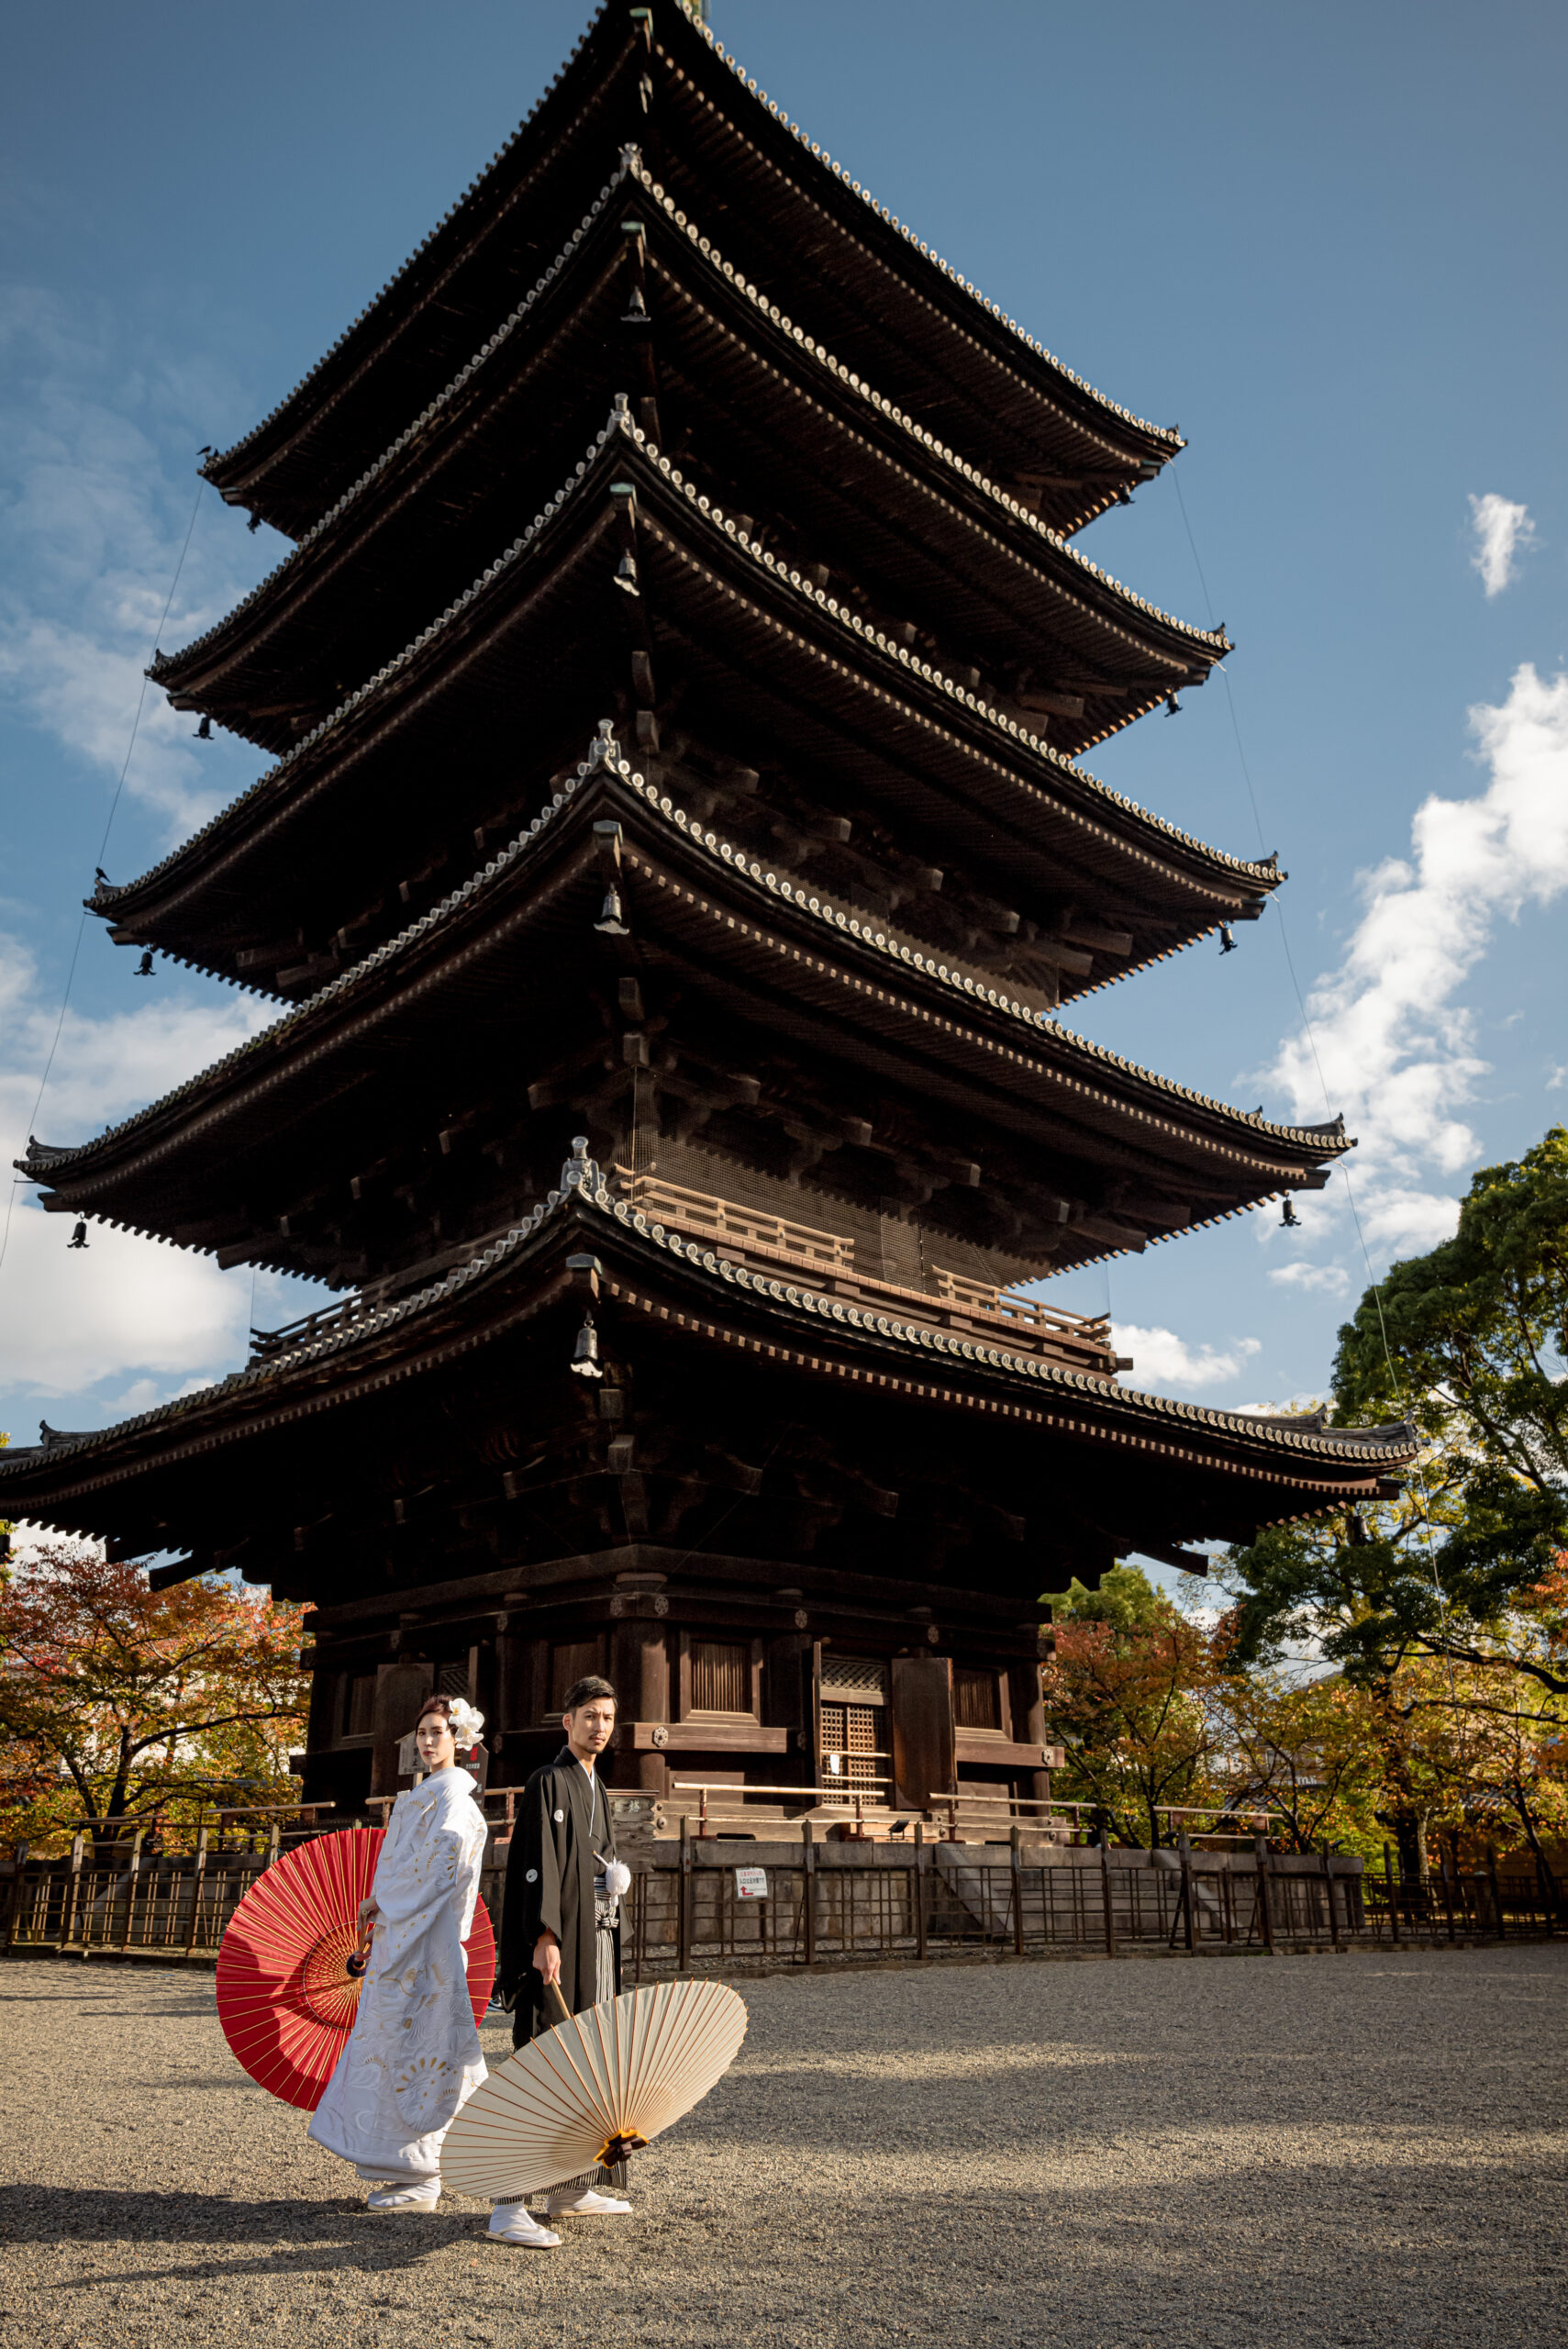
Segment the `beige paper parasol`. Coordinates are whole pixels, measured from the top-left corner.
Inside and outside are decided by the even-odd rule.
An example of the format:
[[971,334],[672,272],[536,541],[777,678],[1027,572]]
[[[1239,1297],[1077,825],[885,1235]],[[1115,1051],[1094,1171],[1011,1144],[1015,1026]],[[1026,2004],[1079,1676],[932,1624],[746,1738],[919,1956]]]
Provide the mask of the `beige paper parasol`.
[[706,2096],[733,2061],[744,2036],[748,2013],[740,1997],[719,1982],[683,1980],[630,1992],[577,2013],[517,2051],[488,2076],[452,2121],[443,2143],[440,2166],[446,2183],[459,2191],[495,2200],[515,2199],[584,2174],[595,2165],[610,2165],[665,2130]]

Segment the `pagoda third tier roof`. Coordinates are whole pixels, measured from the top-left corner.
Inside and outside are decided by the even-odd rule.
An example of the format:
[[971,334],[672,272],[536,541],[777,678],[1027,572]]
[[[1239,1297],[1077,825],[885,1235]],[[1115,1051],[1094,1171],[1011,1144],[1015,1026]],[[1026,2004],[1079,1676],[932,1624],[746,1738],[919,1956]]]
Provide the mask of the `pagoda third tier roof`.
[[[639,375],[639,342],[658,353],[660,429],[686,451],[682,470],[729,510],[766,518],[762,534],[797,568],[828,567],[871,618],[914,630],[946,669],[984,672],[989,697],[1035,695],[1034,730],[1069,755],[1078,754],[1184,685],[1201,683],[1228,647],[1224,634],[1182,624],[1097,570],[1008,490],[989,480],[768,304],[690,218],[680,228],[673,205],[630,150],[535,289],[240,606],[186,649],[155,660],[149,674],[183,708],[198,709],[272,750],[284,750],[419,625],[433,597],[456,593],[557,482],[611,397]],[[652,324],[628,334],[626,304],[647,279]]]
[[1167,461],[1183,445],[1175,431],[1148,424],[1091,389],[899,224],[759,94],[678,0],[628,12],[611,0],[539,105],[417,251],[290,395],[242,440],[209,460],[205,472],[225,495],[295,537],[312,526],[508,313],[582,212],[622,143],[639,140],[677,204],[715,222],[733,262],[777,304],[993,477],[1019,484],[1056,526],[1073,529]]
[[[48,1435],[41,1446],[0,1453],[0,1499],[7,1512],[140,1549],[163,1547],[172,1528],[192,1545],[221,1550],[272,1515],[285,1547],[305,1492],[336,1456],[333,1508],[342,1505],[350,1464],[406,1455],[412,1412],[450,1419],[455,1384],[480,1375],[488,1391],[515,1386],[519,1349],[538,1377],[542,1348],[564,1368],[589,1299],[607,1349],[673,1349],[692,1366],[717,1361],[731,1381],[765,1375],[790,1384],[795,1411],[813,1387],[840,1417],[888,1404],[897,1411],[906,1457],[911,1414],[943,1455],[986,1434],[1003,1492],[1095,1490],[1127,1544],[1252,1540],[1265,1523],[1387,1495],[1416,1450],[1407,1425],[1343,1430],[1227,1412],[1135,1391],[1001,1346],[973,1341],[717,1259],[710,1249],[652,1224],[592,1181],[543,1202],[505,1236],[430,1286],[205,1388],[99,1432]],[[401,1441],[389,1449],[382,1409],[402,1397]]]
[[[580,737],[584,712],[628,707],[635,657],[645,663],[638,700],[681,693],[680,727],[771,774],[831,815],[876,823],[931,865],[962,867],[1049,935],[1070,907],[1123,941],[1109,962],[1065,956],[1065,993],[1167,952],[1223,921],[1250,916],[1282,877],[1274,864],[1226,857],[1095,781],[1031,730],[1039,721],[990,701],[750,537],[636,429],[621,406],[541,512],[471,586],[238,800],[150,872],[123,887],[101,886],[90,904],[124,935],[250,984],[271,940],[300,938],[307,952],[274,955],[277,967],[304,963],[350,925],[361,946],[396,930],[408,875],[443,863],[479,824],[496,828],[521,807],[518,770],[549,773]],[[1104,619],[1019,560],[1018,586],[1051,596],[1058,630],[1103,640]],[[616,574],[634,547],[637,579]]]
[[[1052,1019],[740,849],[641,776],[604,739],[526,830],[460,890],[295,1011],[148,1108],[78,1148],[33,1144],[22,1168],[72,1209],[180,1239],[205,1224],[211,1246],[253,1231],[255,1259],[291,1270],[317,1268],[276,1220],[306,1186],[349,1193],[350,1174],[393,1152],[413,1132],[446,1125],[507,1072],[544,1074],[552,1052],[617,1067],[594,1009],[622,965],[662,977],[730,1025],[720,1070],[743,1066],[747,1034],[781,1040],[828,1072],[848,1110],[869,1072],[973,1146],[972,1156],[1014,1169],[1005,1179],[1038,1224],[1054,1226],[1041,1257],[1064,1266],[1201,1224],[1297,1186],[1317,1187],[1347,1142],[1342,1128],[1280,1128],[1163,1079],[1061,1028]],[[624,925],[609,936],[597,922],[609,858],[626,893]]]

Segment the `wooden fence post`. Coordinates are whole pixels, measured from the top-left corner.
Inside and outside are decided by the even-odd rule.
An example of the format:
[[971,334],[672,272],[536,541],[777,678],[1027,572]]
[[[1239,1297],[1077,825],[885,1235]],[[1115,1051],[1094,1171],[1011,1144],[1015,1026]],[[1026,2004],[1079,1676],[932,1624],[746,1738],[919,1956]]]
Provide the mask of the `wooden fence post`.
[[71,1869],[66,1904],[62,1917],[60,1946],[62,1953],[68,1947],[75,1924],[80,1898],[80,1887],[85,1840],[84,1833],[80,1831],[73,1837],[71,1857]]
[[1395,1878],[1391,1846],[1385,1842],[1384,1845],[1384,1858],[1385,1885],[1392,1942],[1396,1945],[1400,1940],[1396,1887]]
[[1488,1877],[1490,1885],[1497,1938],[1501,1940],[1507,1936],[1497,1875],[1496,1846],[1489,1841],[1485,1847]]
[[1265,1950],[1272,1955],[1275,1954],[1266,1837],[1260,1832],[1255,1839],[1258,1915],[1262,1937]]
[[1342,1947],[1335,1893],[1329,1842],[1325,1839],[1321,1854],[1331,1943],[1336,1951]]
[[127,1887],[127,1913],[124,1931],[120,1944],[122,1952],[129,1948],[134,1917],[134,1907],[139,1875],[144,1830],[139,1829],[134,1837]]
[[16,1872],[12,1882],[5,1940],[5,1950],[8,1954],[13,1944],[17,1926],[23,1894],[26,1859],[30,1846],[25,1842],[19,1842],[16,1847]]
[[1098,1832],[1103,1913],[1103,1927],[1106,1954],[1110,1959],[1118,1956],[1118,1949],[1108,1854],[1109,1848],[1109,1827],[1103,1824]]
[[914,1844],[913,1884],[917,1952],[917,1957],[923,1961],[927,1954],[927,1923],[925,1881],[925,1869],[923,1864],[923,1821],[917,1820],[913,1828]]
[[690,1940],[690,1897],[693,1864],[689,1816],[683,1810],[680,1825],[679,1876],[679,1901],[677,1932],[677,1976],[684,1976],[688,1968]]
[[816,1958],[816,1854],[813,1821],[808,1819],[802,1821],[803,1865],[803,1912],[806,1965],[814,1965]]
[[1178,1837],[1178,1850],[1180,1858],[1184,1935],[1184,1944],[1188,1954],[1195,1954],[1199,1932],[1196,1920],[1190,1837],[1184,1831]]
[[194,1950],[199,1927],[206,1866],[208,1841],[208,1831],[205,1824],[198,1828],[195,1854],[193,1858],[191,1908],[185,1942],[185,1954],[190,1955]]
[[1022,1899],[1023,1892],[1021,1857],[1021,1830],[1016,1822],[1010,1831],[1011,1886],[1013,1911],[1013,1942],[1015,1954],[1021,1956],[1025,1949]]
[[1451,1857],[1443,1856],[1440,1846],[1440,1876],[1442,1887],[1448,1937],[1451,1944],[1456,1941],[1456,1901],[1462,1901],[1458,1877],[1457,1842],[1454,1842]]

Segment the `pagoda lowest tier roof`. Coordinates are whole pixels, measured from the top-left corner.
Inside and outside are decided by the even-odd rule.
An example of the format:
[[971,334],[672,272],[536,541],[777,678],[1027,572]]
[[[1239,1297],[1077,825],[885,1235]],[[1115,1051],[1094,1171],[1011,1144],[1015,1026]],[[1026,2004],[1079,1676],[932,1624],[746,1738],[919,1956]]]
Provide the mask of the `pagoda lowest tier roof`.
[[[667,695],[684,666],[700,678],[680,720],[759,768],[793,776],[791,789],[833,817],[872,818],[920,865],[966,872],[1049,935],[1073,906],[1097,931],[1124,934],[1097,967],[1068,952],[1060,965],[1072,977],[1115,975],[1257,908],[1282,876],[1274,864],[1226,857],[1096,782],[1013,717],[888,635],[747,535],[656,449],[619,407],[546,507],[472,587],[227,809],[136,883],[98,888],[90,906],[128,937],[252,985],[270,941],[305,938],[313,952],[349,925],[363,939],[390,934],[401,908],[399,881],[445,862],[478,823],[495,829],[519,806],[519,744],[533,745],[545,772],[568,751],[562,727],[629,700],[637,654]],[[616,573],[635,542],[642,570],[636,596],[620,593]],[[286,950],[272,963],[306,963],[310,960]]]
[[[797,569],[826,567],[893,632],[917,627],[942,666],[986,673],[988,699],[1023,690],[1063,706],[1031,717],[1034,730],[1073,756],[1185,685],[1200,684],[1229,646],[1223,633],[1182,624],[1107,576],[1014,497],[903,415],[881,392],[781,319],[692,221],[678,228],[672,206],[630,150],[534,291],[238,608],[178,653],[157,656],[148,674],[175,700],[273,750],[285,749],[418,625],[435,597],[459,591],[562,473],[612,395],[639,374],[639,343],[658,356],[660,430],[684,448],[683,472],[729,510],[763,518],[762,535]],[[652,304],[650,331],[628,334],[623,313],[645,280]],[[628,206],[643,228],[640,239],[627,236]]]
[[[729,1382],[767,1377],[775,1415],[785,1381],[797,1416],[814,1388],[839,1417],[890,1410],[925,1424],[929,1453],[984,1443],[1006,1485],[1095,1503],[1126,1547],[1253,1538],[1266,1523],[1385,1496],[1416,1451],[1408,1426],[1329,1430],[1231,1413],[1137,1392],[1007,1348],[957,1337],[734,1264],[636,1213],[602,1188],[590,1166],[585,1183],[553,1194],[501,1240],[425,1289],[201,1390],[98,1432],[51,1436],[43,1446],[0,1453],[0,1502],[6,1513],[142,1550],[180,1542],[219,1551],[270,1512],[284,1540],[325,1461],[339,1461],[329,1506],[347,1507],[351,1487],[396,1482],[417,1413],[449,1434],[455,1381],[481,1378],[488,1395],[510,1392],[506,1348],[524,1347],[535,1369],[549,1348],[563,1385],[585,1306],[594,1311],[602,1357],[647,1359],[652,1346],[692,1363],[723,1363]],[[399,1411],[395,1459],[376,1413]]]
[[[1062,1264],[1142,1243],[1327,1177],[1323,1166],[1349,1147],[1341,1129],[1280,1128],[1164,1080],[1060,1028],[1052,1019],[746,852],[634,773],[603,740],[522,835],[455,894],[294,1012],[152,1106],[75,1149],[33,1144],[23,1168],[72,1208],[172,1236],[217,1218],[206,1244],[227,1247],[308,1192],[373,1163],[426,1119],[433,1133],[529,1053],[539,1078],[578,1048],[574,1027],[622,968],[671,976],[692,1000],[717,1007],[738,1027],[729,1052],[744,1052],[744,1034],[771,1034],[842,1074],[843,1115],[855,1116],[867,1069],[949,1124],[945,1142],[973,1135],[972,1158],[1038,1158],[1036,1212],[1056,1227],[1042,1255]],[[597,929],[608,855],[620,874],[629,944]],[[298,1248],[282,1234],[246,1252],[298,1270]],[[589,1061],[606,1049],[595,1015],[588,1030]],[[603,1074],[584,1076],[582,1098],[603,1085]]]
[[989,473],[1028,482],[1051,519],[1072,528],[1162,464],[1183,445],[1175,431],[1149,424],[1093,390],[951,269],[778,113],[675,0],[657,0],[651,16],[608,5],[540,105],[404,267],[290,395],[242,440],[209,460],[204,471],[230,502],[245,505],[292,537],[309,528],[513,308],[603,177],[607,160],[627,139],[644,143],[679,206],[713,218],[737,263],[782,307]]

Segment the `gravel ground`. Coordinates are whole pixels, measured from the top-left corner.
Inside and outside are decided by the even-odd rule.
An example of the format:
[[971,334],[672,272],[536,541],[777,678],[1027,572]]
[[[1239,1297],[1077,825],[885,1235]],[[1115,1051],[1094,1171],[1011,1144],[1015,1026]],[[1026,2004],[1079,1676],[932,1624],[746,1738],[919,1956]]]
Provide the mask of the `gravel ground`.
[[[634,2164],[635,2217],[564,2222],[559,2251],[513,2252],[484,2240],[484,2207],[450,2195],[429,2217],[367,2215],[347,2167],[306,2143],[304,2118],[251,2086],[229,2055],[215,2018],[212,1976],[102,1962],[15,1961],[0,1968],[5,2028],[2,2343],[166,2349],[291,2339],[415,2349],[513,2343],[796,2344],[814,2349],[906,2341],[1069,2349],[1362,2343],[1386,2349],[1568,2343],[1568,1949],[1538,1945],[1486,1951],[1213,1962],[1041,1963],[742,1984],[751,2021],[740,2060],[706,2104]],[[486,2025],[493,2061],[507,2050],[505,2028]]]

